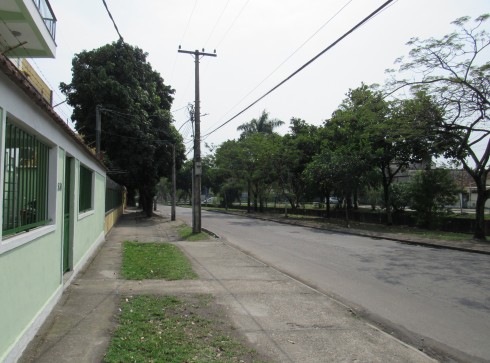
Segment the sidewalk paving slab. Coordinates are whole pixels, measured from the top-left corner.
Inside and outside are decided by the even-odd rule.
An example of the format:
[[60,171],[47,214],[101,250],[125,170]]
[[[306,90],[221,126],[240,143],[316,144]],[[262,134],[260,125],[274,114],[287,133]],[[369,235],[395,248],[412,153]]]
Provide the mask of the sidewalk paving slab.
[[[212,294],[238,331],[245,336],[253,348],[277,362],[434,362],[427,355],[389,335],[356,316],[348,307],[262,263],[220,240],[192,242],[179,242],[177,231],[180,221],[172,222],[165,216],[161,214],[148,219],[130,210],[112,230],[94,258],[65,291],[61,299],[25,352],[19,362],[102,362],[112,334],[116,326],[119,299],[123,296],[142,294],[173,295],[177,294]],[[120,275],[122,244],[126,239],[144,242],[167,242],[176,243],[190,259],[200,279],[189,281],[165,281],[161,280],[127,281],[122,279]]]

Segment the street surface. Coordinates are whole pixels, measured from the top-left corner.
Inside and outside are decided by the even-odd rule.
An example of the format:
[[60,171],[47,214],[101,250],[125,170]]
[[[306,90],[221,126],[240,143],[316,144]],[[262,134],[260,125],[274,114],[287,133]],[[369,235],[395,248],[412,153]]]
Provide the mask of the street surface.
[[[443,360],[454,358],[458,361],[490,361],[490,256],[463,252],[409,245],[386,240],[348,235],[212,212],[202,211],[202,226],[224,238],[231,244],[285,273],[349,305],[360,315],[382,327],[386,332],[391,333]],[[191,225],[191,208],[177,208],[177,217]],[[159,206],[164,209],[170,211],[169,207]]]

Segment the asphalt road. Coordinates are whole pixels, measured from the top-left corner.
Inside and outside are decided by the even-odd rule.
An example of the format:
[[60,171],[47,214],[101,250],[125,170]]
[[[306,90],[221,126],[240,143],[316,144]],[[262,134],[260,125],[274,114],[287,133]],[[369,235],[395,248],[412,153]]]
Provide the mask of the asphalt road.
[[[410,245],[386,240],[348,235],[212,212],[202,211],[202,226],[224,238],[230,243],[268,264],[327,294],[335,297],[352,307],[362,316],[376,323],[389,333],[394,334],[444,361],[490,361],[490,256]],[[177,216],[190,224],[192,210],[178,207]]]

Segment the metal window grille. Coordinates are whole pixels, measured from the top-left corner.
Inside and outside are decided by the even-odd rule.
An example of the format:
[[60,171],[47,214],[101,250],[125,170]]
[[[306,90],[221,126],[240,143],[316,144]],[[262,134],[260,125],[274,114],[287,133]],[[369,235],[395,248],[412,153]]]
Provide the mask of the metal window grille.
[[92,187],[93,171],[87,168],[80,164],[80,176],[79,181],[80,179],[79,198],[79,212],[83,212],[92,209]]
[[38,140],[33,136],[14,125],[7,120],[6,124],[3,174],[4,178],[3,187],[3,208],[2,235],[8,235],[29,230],[36,227],[47,224],[48,220],[48,175],[49,147]]

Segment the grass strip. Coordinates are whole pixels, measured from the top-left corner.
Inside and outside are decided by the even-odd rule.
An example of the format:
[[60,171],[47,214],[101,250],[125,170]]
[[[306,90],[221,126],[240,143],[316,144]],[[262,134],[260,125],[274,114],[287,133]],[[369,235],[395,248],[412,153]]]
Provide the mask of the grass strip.
[[201,233],[194,234],[192,230],[192,227],[185,225],[181,225],[183,226],[180,226],[178,231],[179,235],[182,240],[191,241],[197,241],[206,240],[210,239],[208,234],[204,232],[199,232]]
[[119,325],[114,333],[104,360],[106,362],[258,362],[256,352],[243,344],[230,333],[233,329],[222,322],[210,303],[213,299],[207,295],[180,297],[169,296],[165,297],[150,296],[146,295],[122,299]]
[[[402,226],[388,226],[383,224],[367,223],[352,221],[348,222],[350,226],[347,230],[355,229],[373,232],[385,233],[404,234],[410,236],[417,236],[432,239],[440,240],[463,241],[467,241],[472,238],[472,235],[467,233],[460,233],[435,230],[428,230],[414,227]],[[269,218],[280,220],[292,220],[303,221],[313,223],[320,227],[328,228],[331,227],[336,227],[345,228],[345,220],[332,218],[330,219],[326,219],[318,217],[306,216],[298,214],[289,214],[287,219],[284,214],[262,213],[247,213],[246,211],[240,210],[239,211],[230,209],[229,212],[241,215],[250,215],[258,217]]]
[[189,261],[179,248],[172,244],[166,243],[145,243],[125,241],[123,247],[122,277],[132,280],[151,279],[179,280],[190,279],[196,279],[197,275],[193,271]]

